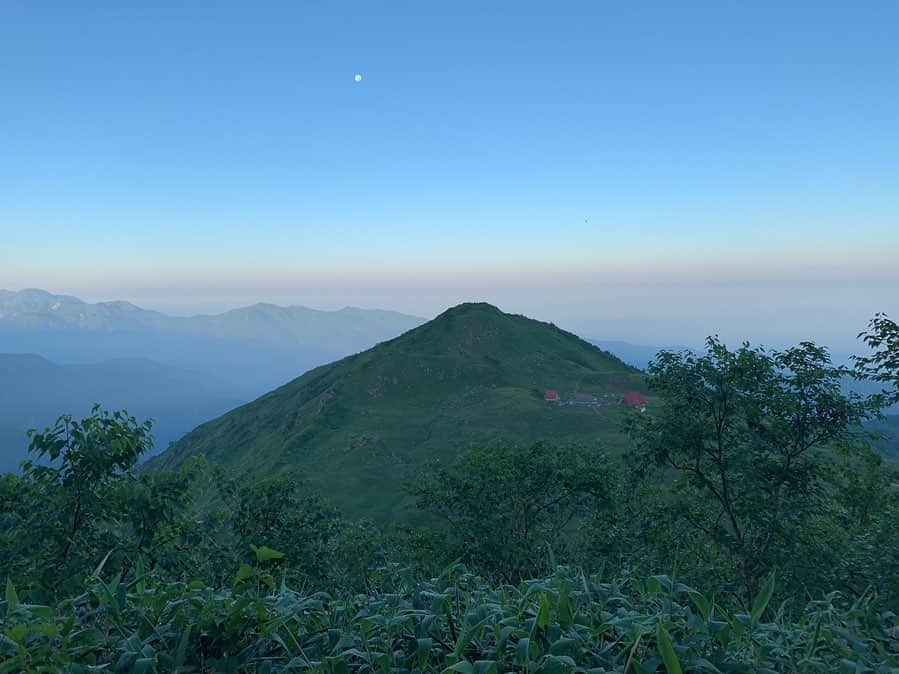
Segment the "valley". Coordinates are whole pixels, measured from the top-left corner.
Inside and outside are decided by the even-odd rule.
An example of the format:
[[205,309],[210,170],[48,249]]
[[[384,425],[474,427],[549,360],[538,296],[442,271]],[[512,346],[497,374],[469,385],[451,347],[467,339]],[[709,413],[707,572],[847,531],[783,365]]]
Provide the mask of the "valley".
[[29,441],[26,432],[33,428],[41,430],[52,425],[60,414],[70,414],[77,418],[87,415],[96,403],[112,409],[124,409],[142,419],[152,419],[156,451],[161,451],[200,423],[220,415],[245,401],[240,392],[212,375],[178,368],[139,358],[125,358],[85,364],[59,364],[32,354],[0,354],[0,472],[17,470],[19,462],[26,458]]

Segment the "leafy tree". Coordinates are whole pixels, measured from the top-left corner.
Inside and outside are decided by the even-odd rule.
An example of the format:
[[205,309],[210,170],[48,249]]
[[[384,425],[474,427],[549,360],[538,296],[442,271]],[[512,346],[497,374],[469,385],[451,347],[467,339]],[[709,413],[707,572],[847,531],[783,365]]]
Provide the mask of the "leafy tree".
[[[663,481],[646,474],[645,470],[627,461],[619,461],[612,465],[608,482],[608,497],[597,503],[590,515],[581,522],[570,561],[590,569],[609,567],[636,574],[643,575],[678,569],[680,575],[684,575],[684,558],[691,560],[691,576],[709,578],[716,575],[717,563],[715,556],[709,557],[709,549],[698,541],[694,529],[679,512],[678,504]],[[708,583],[708,587],[717,587],[718,583]]]
[[95,406],[89,416],[79,421],[68,415],[60,417],[54,426],[41,432],[30,431],[30,452],[36,459],[23,462],[22,476],[6,476],[0,482],[0,521],[4,524],[0,542],[0,561],[20,579],[23,589],[43,595],[80,587],[82,580],[102,562],[107,568],[124,570],[140,561],[149,567],[175,558],[165,547],[177,537],[193,499],[193,484],[203,462],[193,462],[179,474],[162,473],[138,475],[136,469],[140,456],[152,447],[151,422],[141,423],[125,412],[106,412]]
[[31,573],[40,577],[43,587],[52,588],[83,571],[91,563],[96,564],[109,549],[108,528],[104,526],[108,518],[118,516],[119,504],[112,496],[119,482],[132,471],[141,455],[152,446],[151,422],[142,423],[122,412],[108,413],[95,406],[88,417],[78,421],[67,415],[60,417],[54,426],[41,432],[28,431],[31,439],[29,451],[37,458],[23,462],[23,477],[18,486],[24,496],[15,516],[20,543],[27,549],[26,555],[32,562]]
[[830,554],[804,559],[810,571],[821,576],[819,587],[849,587],[858,595],[869,587],[875,588],[886,599],[899,603],[899,481],[899,466],[872,450],[850,452],[838,452],[838,459],[833,463],[830,483],[833,487],[833,497],[830,507],[833,524],[828,527],[827,541]]
[[899,401],[899,325],[890,319],[885,314],[879,313],[872,318],[866,331],[858,335],[872,350],[872,354],[868,356],[855,358],[859,376],[882,382],[892,387],[892,391],[886,391],[886,403]]
[[444,518],[463,557],[480,572],[495,574],[511,582],[549,567],[548,553],[561,554],[568,547],[576,520],[590,512],[597,501],[605,497],[607,489],[607,473],[602,456],[579,447],[559,447],[542,441],[524,449],[505,446],[472,448],[455,466],[437,467],[407,487],[416,497],[419,507]]
[[125,412],[105,412],[95,405],[90,416],[80,421],[73,420],[71,416],[60,417],[54,428],[40,432],[32,431],[29,450],[39,458],[49,460],[51,465],[40,465],[25,461],[24,472],[58,492],[60,510],[57,514],[66,532],[61,538],[64,542],[60,555],[61,562],[67,559],[78,536],[95,522],[99,515],[108,510],[106,488],[134,468],[140,456],[152,447],[151,422],[140,423]]
[[[733,352],[716,338],[708,339],[706,354],[661,351],[649,368],[649,385],[662,402],[655,414],[642,417],[635,428],[639,454],[646,465],[664,466],[673,476],[672,503],[703,544],[712,544],[714,557],[724,556],[725,566],[735,568],[745,596],[752,596],[772,565],[791,566],[804,542],[819,543],[821,531],[816,525],[831,502],[827,450],[838,444],[847,448],[858,445],[857,427],[877,412],[873,402],[841,391],[841,382],[849,371],[833,365],[826,350],[807,341],[784,351],[769,352],[744,345]],[[803,535],[814,533],[809,542]]]
[[332,542],[341,530],[342,522],[339,512],[307,486],[288,476],[240,487],[234,482],[223,482],[222,487],[230,508],[230,520],[238,556],[247,562],[252,559],[251,546],[266,546],[284,554],[284,564],[289,570],[292,577],[304,580],[308,579],[320,583],[328,576],[331,560],[330,554]]
[[147,569],[160,566],[173,573],[192,573],[201,561],[194,558],[187,542],[195,533],[199,523],[191,516],[196,494],[196,486],[208,466],[202,457],[195,457],[184,464],[178,472],[160,471],[143,471],[135,476],[130,475],[118,481],[108,490],[110,503],[115,504],[115,510],[106,522],[116,541],[116,555],[133,563],[139,558]]

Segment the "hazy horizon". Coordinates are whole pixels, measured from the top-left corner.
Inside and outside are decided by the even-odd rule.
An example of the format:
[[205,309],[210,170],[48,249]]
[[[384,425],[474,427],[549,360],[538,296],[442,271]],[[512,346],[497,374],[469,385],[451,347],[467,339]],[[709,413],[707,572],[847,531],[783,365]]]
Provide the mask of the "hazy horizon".
[[899,94],[895,85],[899,4],[877,1],[860,8],[837,3],[684,3],[647,7],[573,2],[547,12],[541,3],[358,6],[352,3],[272,3],[251,7],[128,7],[91,1],[68,7],[13,2],[0,11],[0,81],[11,104],[0,109],[0,288],[39,287],[92,300],[121,299],[178,314],[223,310],[259,301],[327,308],[353,306],[390,309],[427,317],[463,300],[484,300],[588,335],[637,343],[695,343],[710,333],[777,345],[812,338],[840,350],[855,348],[855,336],[876,310],[899,315]]
[[[539,320],[550,321],[585,338],[624,342],[649,346],[699,346],[707,336],[716,334],[733,343],[745,341],[776,348],[806,340],[816,341],[841,356],[865,350],[857,337],[873,314],[894,302],[893,286],[864,287],[842,280],[789,282],[682,282],[668,284],[665,288],[683,299],[671,304],[668,295],[658,295],[659,286],[630,283],[574,286],[559,295],[559,287],[532,287],[528,293],[529,302],[520,298],[521,289],[493,289],[488,292],[422,292],[420,288],[373,295],[295,291],[236,293],[229,298],[170,300],[141,295],[83,293],[44,288],[57,294],[73,295],[87,302],[126,300],[143,308],[177,316],[220,313],[260,302],[330,311],[349,307],[395,311],[428,320],[457,303],[486,301],[509,313],[520,313]],[[832,307],[842,308],[838,316]]]

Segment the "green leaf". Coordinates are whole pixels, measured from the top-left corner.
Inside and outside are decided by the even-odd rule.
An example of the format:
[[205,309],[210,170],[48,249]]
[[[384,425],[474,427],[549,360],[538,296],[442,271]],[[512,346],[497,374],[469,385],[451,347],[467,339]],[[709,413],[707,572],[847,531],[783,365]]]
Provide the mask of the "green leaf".
[[557,614],[559,623],[565,628],[572,623],[573,615],[570,598],[571,584],[566,580],[561,583],[557,605]]
[[468,646],[477,631],[489,620],[489,615],[474,625],[465,625],[454,647],[454,652],[457,657],[461,657],[464,651]]
[[452,672],[457,672],[460,674],[473,674],[474,670],[472,665],[470,662],[463,660],[452,665],[443,670],[443,674],[446,674]]
[[52,623],[43,623],[32,626],[32,630],[37,633],[45,636],[50,638],[54,638],[58,635],[59,631],[56,625]]
[[519,640],[515,646],[517,661],[520,664],[526,664],[530,659],[530,638],[525,637]]
[[177,648],[175,659],[175,667],[180,668],[184,663],[186,659],[187,649],[189,642],[190,633],[193,626],[192,624],[188,624],[185,628],[183,632]]
[[695,591],[691,591],[688,596],[699,611],[704,620],[708,620],[710,613],[710,605],[707,599],[701,594]]
[[416,639],[416,657],[418,657],[421,662],[426,662],[433,646],[433,639],[428,637],[429,638],[420,638]]
[[8,637],[18,644],[22,644],[29,632],[28,626],[23,625],[15,625],[5,630]]
[[336,657],[326,657],[325,661],[327,665],[327,671],[331,674],[348,674],[349,670],[345,658],[341,655]]
[[540,674],[571,674],[576,668],[576,663],[571,657],[565,656],[548,655],[544,660],[536,671]]
[[20,604],[19,599],[12,580],[8,577],[6,585],[5,597],[7,604],[7,615]]
[[570,638],[560,638],[551,644],[549,651],[550,654],[555,655],[571,655],[577,652],[578,641]]
[[146,590],[145,575],[145,567],[142,555],[138,556],[135,572],[135,585],[136,589],[139,594],[144,594]]
[[155,658],[139,658],[134,663],[133,670],[133,674],[149,674],[155,671]]
[[258,562],[263,562],[285,558],[284,554],[266,546],[259,546],[251,545],[251,547],[256,556]]
[[474,663],[474,674],[497,674],[498,669],[497,666],[497,662],[493,660],[479,660]]
[[517,663],[521,664],[525,664],[536,661],[542,656],[542,649],[539,641],[532,641],[530,638],[526,637],[519,640],[515,646]]
[[774,590],[775,584],[775,570],[772,570],[768,577],[760,589],[753,603],[750,615],[752,624],[755,625],[761,617],[770,600]]
[[239,569],[234,579],[234,583],[235,585],[253,576],[255,570],[250,566],[246,564],[242,564]]
[[657,635],[658,648],[666,668],[667,674],[682,674],[682,670],[679,661],[675,652],[669,635],[660,622],[657,627]]
[[550,624],[552,615],[552,607],[548,595],[544,593],[540,596],[539,609],[536,621],[537,627],[540,629],[544,629]]
[[[688,663],[688,671],[694,671],[710,672],[714,674],[722,674],[721,670],[709,661],[703,658],[695,658]],[[757,670],[755,674],[761,674],[762,670]]]

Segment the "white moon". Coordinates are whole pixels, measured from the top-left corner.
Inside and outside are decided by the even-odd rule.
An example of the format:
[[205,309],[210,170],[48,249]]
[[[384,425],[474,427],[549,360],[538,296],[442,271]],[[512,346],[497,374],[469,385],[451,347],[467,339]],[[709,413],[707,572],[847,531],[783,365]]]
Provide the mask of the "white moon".
[[358,83],[362,81],[362,75],[357,73],[357,74],[354,75],[354,81]]

